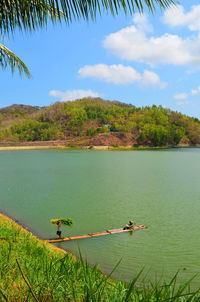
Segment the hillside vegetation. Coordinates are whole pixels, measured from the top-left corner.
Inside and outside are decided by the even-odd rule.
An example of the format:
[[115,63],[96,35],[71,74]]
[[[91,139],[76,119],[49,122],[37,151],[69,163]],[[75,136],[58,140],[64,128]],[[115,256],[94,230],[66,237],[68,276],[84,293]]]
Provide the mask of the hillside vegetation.
[[0,109],[0,142],[12,141],[16,142],[33,141],[64,140],[68,145],[70,141],[79,141],[79,144],[86,145],[115,145],[122,146],[126,145],[139,146],[166,146],[187,145],[200,145],[200,122],[197,118],[193,118],[160,106],[144,107],[140,108],[115,101],[105,101],[99,98],[86,98],[72,102],[58,102],[48,107],[43,108],[21,105],[17,105]]

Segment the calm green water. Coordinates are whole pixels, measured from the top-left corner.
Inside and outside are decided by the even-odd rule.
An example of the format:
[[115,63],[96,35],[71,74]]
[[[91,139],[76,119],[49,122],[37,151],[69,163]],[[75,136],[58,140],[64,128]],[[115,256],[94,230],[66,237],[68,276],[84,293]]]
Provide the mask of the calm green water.
[[[50,224],[49,220],[60,216],[73,218],[75,224],[72,229],[63,228],[64,234],[80,234],[115,228],[123,226],[131,219],[138,223],[142,223],[148,226],[148,230],[139,230],[133,234],[127,233],[63,243],[60,247],[72,250],[76,255],[79,246],[83,254],[87,256],[90,263],[98,263],[104,272],[110,272],[121,257],[122,261],[114,276],[128,280],[144,267],[149,279],[170,278],[179,270],[181,283],[200,271],[200,149],[193,148],[191,149],[179,149],[156,151],[133,151],[129,152],[107,151],[23,151],[0,151],[0,209],[19,219],[26,225],[42,236],[48,238],[55,237],[56,227]],[[198,275],[193,284],[199,285],[200,278]]]

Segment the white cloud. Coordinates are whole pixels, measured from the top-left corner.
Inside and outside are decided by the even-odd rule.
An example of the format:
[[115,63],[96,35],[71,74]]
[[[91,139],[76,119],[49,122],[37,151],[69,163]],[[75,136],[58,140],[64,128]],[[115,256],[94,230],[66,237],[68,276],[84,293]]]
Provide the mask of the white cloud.
[[142,31],[148,32],[152,32],[153,31],[153,27],[152,26],[149,22],[147,16],[144,14],[142,15],[138,13],[136,13],[133,19],[133,21],[137,26],[138,29]]
[[78,73],[81,78],[85,78],[90,77],[102,80],[102,81],[117,84],[127,84],[142,80],[141,79],[141,75],[136,70],[129,66],[117,65],[110,65],[110,66],[103,64],[98,64],[91,66],[87,65],[82,68],[79,69]]
[[169,8],[165,11],[163,19],[164,23],[168,24],[174,27],[175,26],[188,26],[188,28],[192,31],[199,31],[200,29],[200,5],[196,5],[192,6],[190,11],[186,13],[185,14],[183,6],[179,5],[178,6],[174,6]]
[[146,86],[149,85],[153,86],[157,86],[161,89],[165,88],[167,85],[167,83],[165,82],[161,82],[161,81],[159,77],[156,73],[146,70],[144,70],[144,72],[142,76],[141,83],[141,84]]
[[156,73],[146,70],[145,70],[143,74],[141,74],[135,70],[135,69],[130,66],[125,66],[121,64],[117,65],[96,64],[98,65],[96,65],[91,66],[87,65],[79,69],[78,73],[81,78],[88,78],[88,77],[97,79],[105,82],[117,84],[116,85],[126,84],[137,83],[144,86],[150,85],[151,86],[156,86],[161,89],[165,87],[166,87],[167,83],[161,81],[159,77]]
[[[173,96],[174,99],[182,100],[188,98],[190,95],[190,97],[194,95],[200,94],[200,86],[198,86],[197,89],[193,89],[189,92],[188,93],[182,92],[184,93],[178,93]],[[184,102],[179,102],[175,103],[178,105],[182,105],[189,104],[191,103],[186,101]]]
[[130,26],[122,29],[116,33],[112,33],[106,37],[103,43],[104,47],[108,49],[112,53],[123,59],[140,62],[144,62],[151,65],[159,64],[160,63],[165,64],[182,65],[186,65],[194,67],[200,67],[200,34],[195,38],[189,38],[183,39],[177,35],[173,35],[167,33],[159,37],[150,36],[150,38],[141,30],[134,26]]
[[191,92],[192,95],[195,95],[200,93],[200,86],[198,86],[197,89],[192,89]]
[[181,102],[178,102],[175,104],[179,106],[191,104],[189,101],[179,101]]
[[178,93],[174,95],[174,99],[186,99],[188,96],[188,94],[186,93]]
[[99,97],[99,94],[89,89],[90,90],[69,90],[64,92],[55,90],[51,90],[49,93],[50,96],[56,97],[62,100],[63,101],[72,101],[78,99],[80,99],[86,97]]

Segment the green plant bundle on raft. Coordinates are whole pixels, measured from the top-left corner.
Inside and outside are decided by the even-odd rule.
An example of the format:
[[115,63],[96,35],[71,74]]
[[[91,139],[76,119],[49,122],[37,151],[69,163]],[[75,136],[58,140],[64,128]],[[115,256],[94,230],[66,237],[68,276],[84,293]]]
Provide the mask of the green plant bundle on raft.
[[57,224],[59,222],[64,225],[72,227],[73,223],[74,223],[72,219],[68,218],[60,218],[56,219],[51,219],[51,223],[53,224]]

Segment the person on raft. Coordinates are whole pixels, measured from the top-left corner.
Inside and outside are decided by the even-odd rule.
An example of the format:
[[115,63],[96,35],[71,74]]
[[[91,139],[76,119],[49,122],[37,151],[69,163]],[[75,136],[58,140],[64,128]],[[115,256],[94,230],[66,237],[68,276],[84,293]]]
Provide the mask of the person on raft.
[[129,221],[129,225],[128,223],[123,229],[125,230],[129,229],[133,229],[134,227],[134,222],[133,221]]
[[57,221],[58,231],[57,229],[57,234],[59,237],[60,240],[61,238],[61,232],[62,234],[61,227],[61,222],[59,221]]

